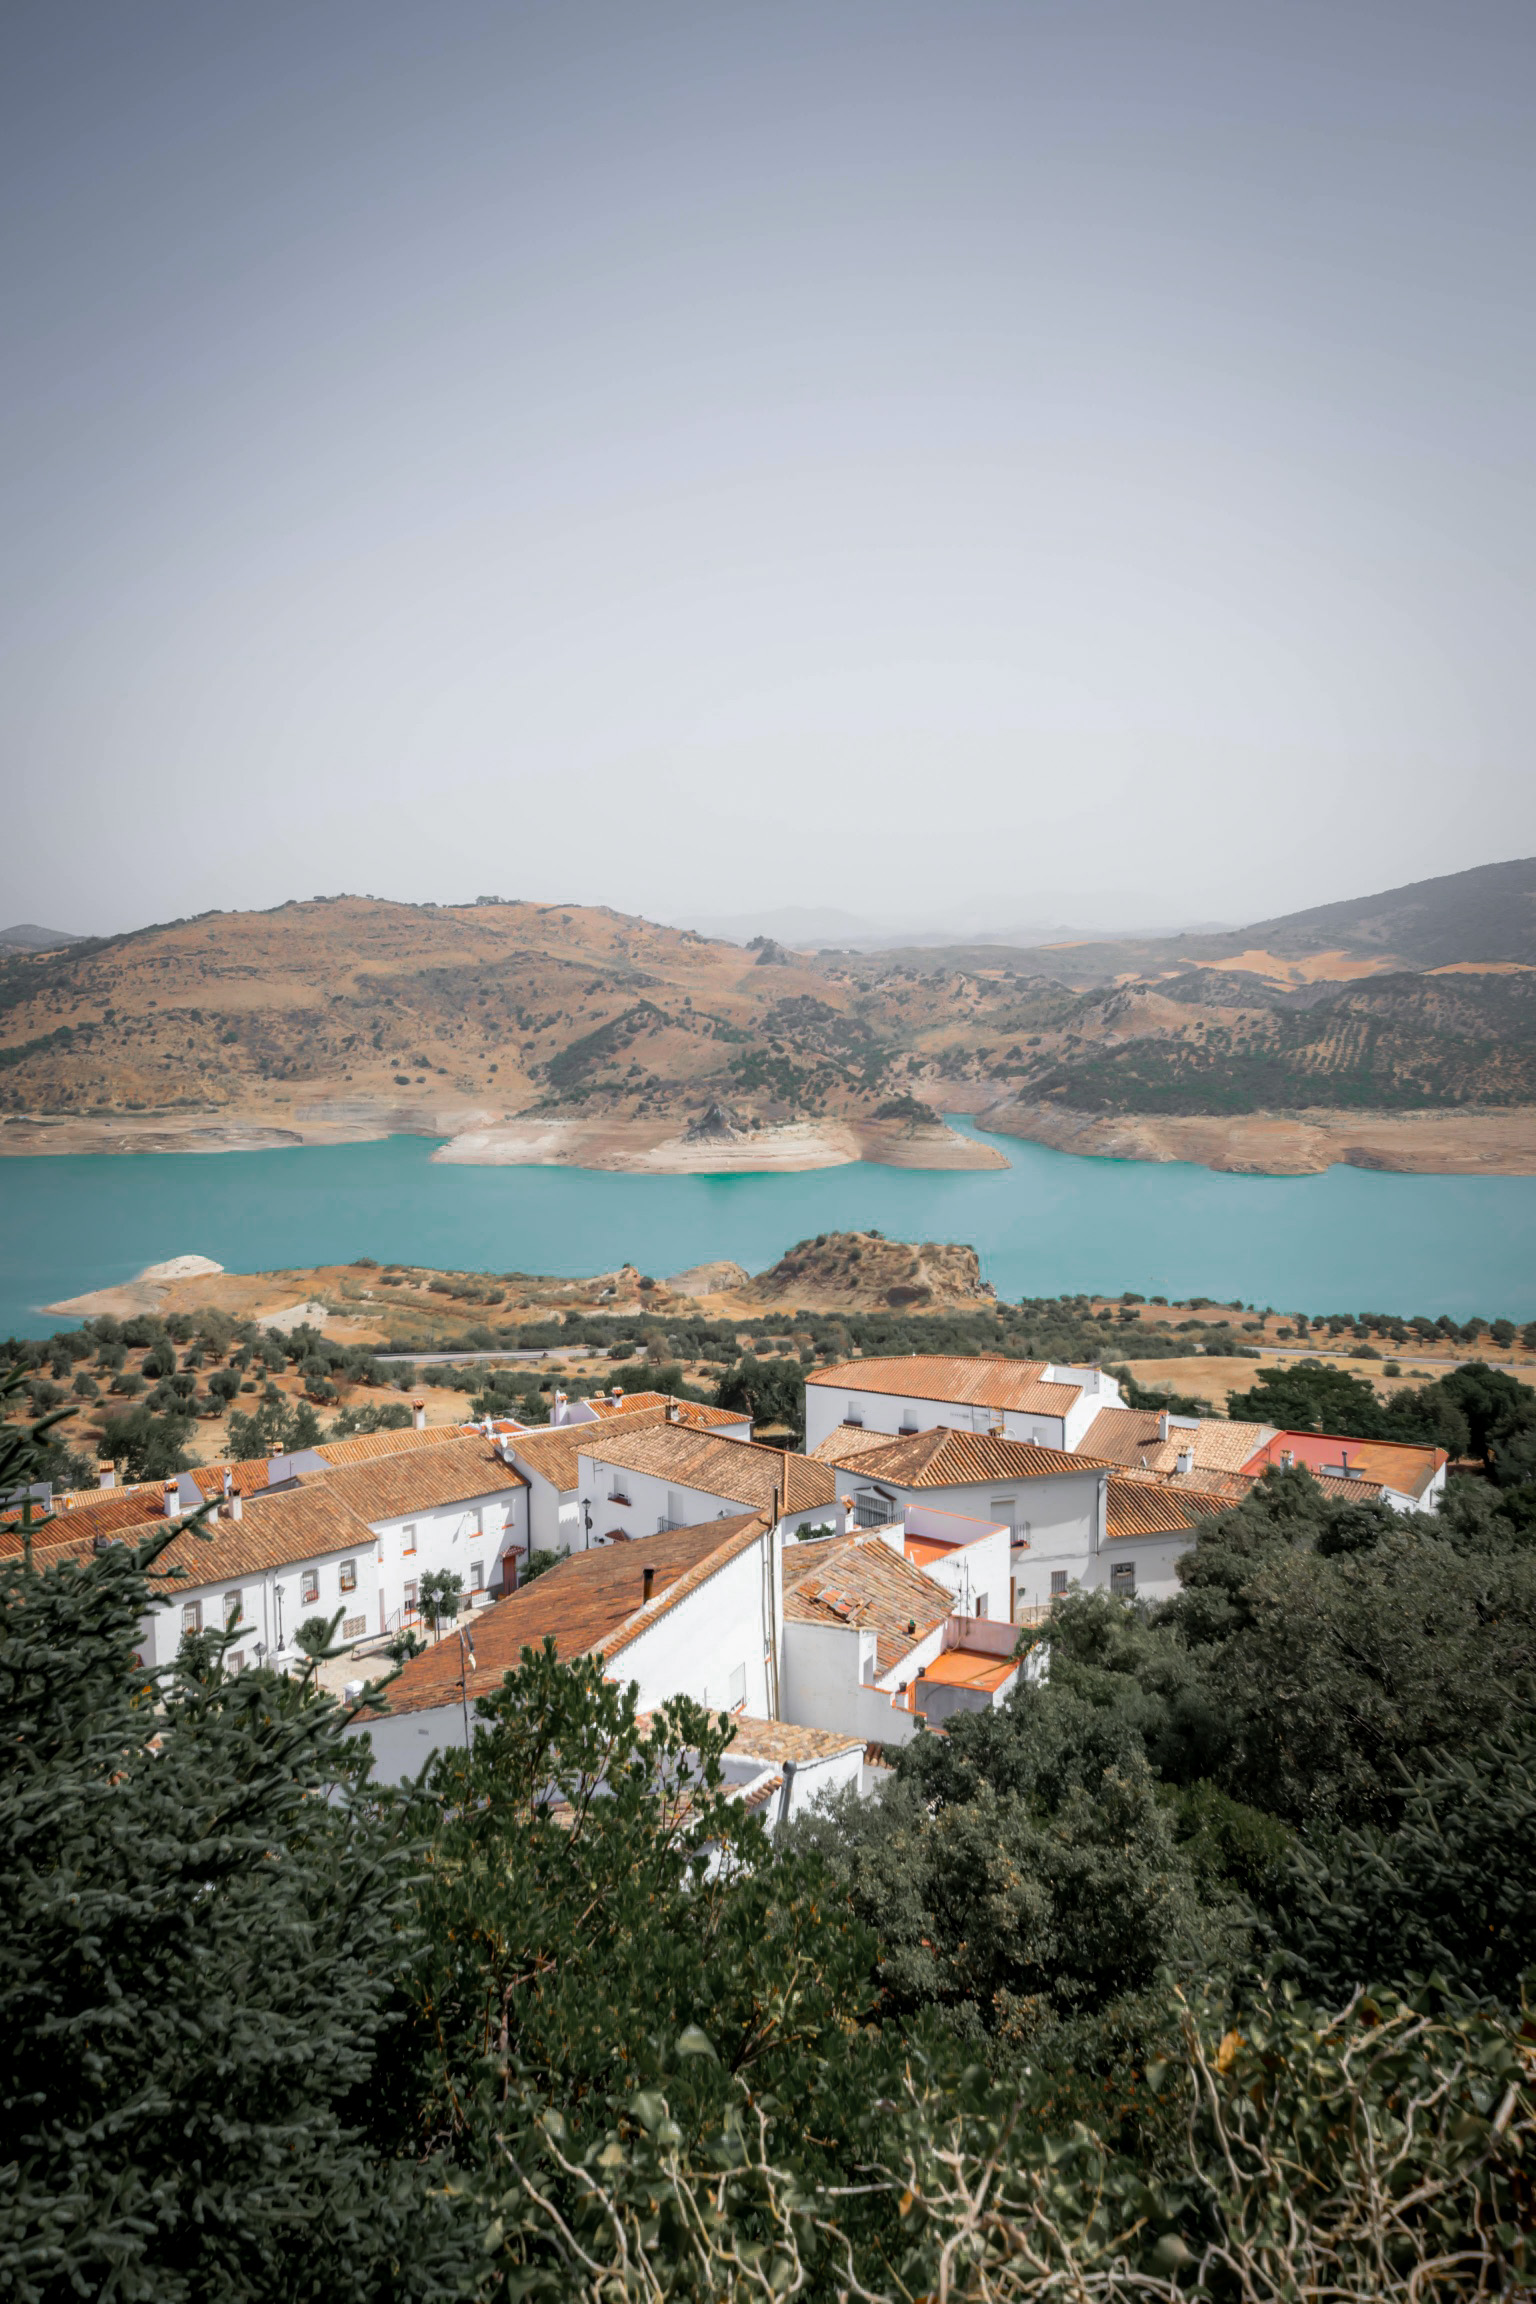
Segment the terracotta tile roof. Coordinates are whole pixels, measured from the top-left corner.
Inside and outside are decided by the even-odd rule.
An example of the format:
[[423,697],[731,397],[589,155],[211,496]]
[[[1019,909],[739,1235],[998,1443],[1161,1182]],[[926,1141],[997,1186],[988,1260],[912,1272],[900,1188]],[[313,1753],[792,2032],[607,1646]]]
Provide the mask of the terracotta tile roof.
[[[674,1396],[658,1391],[621,1393],[618,1403],[603,1395],[593,1395],[584,1403],[594,1410],[599,1420],[607,1421],[645,1410],[664,1409]],[[687,1411],[687,1420],[704,1429],[751,1421],[747,1412],[722,1409],[711,1404],[679,1401],[678,1406]]]
[[[490,1694],[519,1662],[523,1649],[552,1638],[561,1658],[600,1653],[607,1659],[619,1654],[658,1619],[766,1533],[762,1516],[752,1513],[572,1555],[512,1595],[489,1606],[471,1621],[477,1668],[469,1676],[469,1695]],[[431,1710],[460,1698],[460,1643],[451,1637],[412,1659],[388,1690],[392,1712]],[[643,1570],[655,1571],[651,1604],[643,1602]]]
[[783,1721],[764,1720],[748,1715],[737,1715],[734,1722],[735,1732],[729,1749],[737,1756],[761,1759],[773,1765],[791,1761],[798,1764],[833,1758],[852,1752],[863,1752],[863,1737],[836,1731],[820,1730]]
[[1046,1363],[1005,1358],[915,1355],[854,1360],[806,1374],[807,1383],[852,1393],[860,1391],[1063,1416],[1081,1392],[1079,1385],[1044,1382]]
[[[508,1435],[508,1449],[526,1465],[531,1475],[545,1480],[563,1495],[573,1492],[579,1484],[578,1455],[591,1452],[599,1432],[605,1443],[610,1435],[654,1428],[667,1423],[665,1395],[642,1396],[654,1403],[621,1416],[613,1416],[591,1423],[544,1428]],[[717,1421],[732,1421],[727,1413],[702,1404],[679,1401],[679,1421],[691,1429],[711,1429]]]
[[232,1489],[245,1497],[265,1490],[268,1483],[269,1459],[263,1457],[249,1460],[220,1460],[209,1465],[193,1467],[190,1474],[203,1498],[216,1498],[224,1494],[223,1477],[226,1469],[230,1472]]
[[1115,1542],[1138,1536],[1184,1532],[1195,1527],[1223,1508],[1220,1502],[1198,1492],[1180,1492],[1168,1483],[1143,1481],[1121,1474],[1111,1474],[1108,1485],[1106,1541]]
[[953,1612],[953,1596],[869,1531],[786,1549],[784,1560],[784,1609],[786,1621],[872,1629],[877,1633],[877,1671],[882,1678],[899,1667],[903,1657]]
[[194,1531],[178,1536],[161,1556],[153,1573],[163,1575],[174,1566],[185,1566],[193,1583],[209,1583],[341,1552],[371,1553],[375,1539],[365,1520],[322,1482],[247,1499],[240,1519],[214,1518],[205,1523],[206,1537]]
[[893,1435],[860,1426],[842,1423],[810,1452],[812,1460],[840,1466],[850,1465],[865,1449],[885,1447]]
[[1081,1449],[1125,1467],[1174,1472],[1180,1453],[1191,1453],[1196,1470],[1208,1472],[1240,1472],[1274,1429],[1263,1424],[1235,1423],[1213,1417],[1200,1419],[1193,1427],[1173,1425],[1166,1440],[1159,1439],[1159,1411],[1108,1407],[1100,1411],[1082,1438]]
[[765,1511],[772,1508],[775,1492],[788,1487],[780,1509],[791,1513],[833,1506],[836,1485],[830,1468],[791,1451],[662,1423],[650,1429],[617,1435],[588,1426],[589,1438],[580,1451],[595,1462],[621,1469],[649,1473],[695,1490]]
[[[56,1516],[50,1525],[34,1536],[34,1546],[57,1545],[77,1539],[87,1542],[96,1535],[113,1535],[166,1519],[163,1506],[164,1482],[154,1482],[130,1489],[95,1491],[87,1502]],[[0,1523],[0,1556],[19,1556],[23,1548],[19,1534],[20,1511],[8,1512]]]
[[440,1446],[461,1439],[477,1428],[469,1424],[448,1424],[423,1429],[409,1428],[354,1435],[348,1438],[322,1442],[315,1451],[328,1466],[338,1468]]
[[503,1461],[490,1441],[479,1435],[455,1438],[439,1446],[308,1476],[306,1485],[321,1484],[369,1522],[388,1520],[527,1486],[524,1476]]
[[855,1478],[883,1480],[900,1487],[940,1487],[1086,1473],[1102,1468],[1099,1458],[986,1434],[937,1427],[907,1438],[884,1438],[880,1445],[859,1449],[851,1462]]
[[[174,1581],[189,1590],[338,1553],[355,1552],[366,1557],[375,1542],[371,1529],[318,1481],[310,1486],[268,1494],[247,1502],[240,1520],[211,1517],[199,1529],[179,1528],[149,1570],[156,1583],[184,1570]],[[47,1548],[45,1562],[90,1556],[99,1535],[132,1545],[167,1525],[163,1512],[109,1529],[96,1520],[88,1530],[77,1525],[83,1515],[71,1515],[68,1537]],[[0,1550],[19,1553],[19,1539],[0,1540]]]

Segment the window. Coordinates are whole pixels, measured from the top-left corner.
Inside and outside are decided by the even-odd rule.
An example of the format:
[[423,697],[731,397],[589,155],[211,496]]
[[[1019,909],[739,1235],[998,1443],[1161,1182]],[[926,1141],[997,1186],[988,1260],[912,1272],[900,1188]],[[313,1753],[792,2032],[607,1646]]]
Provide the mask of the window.
[[1069,1581],[1068,1572],[1063,1570],[1051,1571],[1050,1590],[1052,1598],[1062,1597],[1067,1593]]
[[200,1633],[202,1626],[202,1606],[199,1601],[183,1603],[181,1611],[181,1627],[183,1635]]
[[224,1663],[226,1671],[232,1673],[238,1673],[244,1669],[246,1659],[244,1651],[238,1650],[225,1653]]
[[877,1490],[868,1489],[855,1492],[855,1524],[860,1527],[875,1527],[887,1524],[893,1517],[892,1499]]
[[226,1593],[224,1603],[224,1627],[226,1631],[232,1631],[241,1623],[244,1613],[243,1591],[236,1590]]
[[1135,1592],[1135,1562],[1122,1562],[1111,1564],[1111,1589],[1113,1593],[1126,1597],[1133,1597]]
[[402,1552],[404,1556],[414,1555],[417,1548],[415,1524],[406,1524],[401,1531]]
[[985,1592],[976,1597],[974,1604],[974,1615],[978,1618],[987,1618],[989,1613],[989,1597]]
[[898,1436],[912,1436],[917,1434],[920,1429],[917,1410],[905,1402],[902,1407],[898,1429]]
[[342,1593],[350,1593],[356,1589],[357,1581],[357,1566],[356,1559],[341,1561],[339,1569],[339,1588]]
[[863,1422],[861,1403],[854,1399],[849,1399],[846,1403],[845,1413],[843,1420],[846,1425],[862,1428]]
[[1012,1531],[1014,1523],[1015,1500],[1012,1496],[993,1497],[990,1506],[990,1515],[993,1520],[1006,1526]]
[[319,1575],[317,1570],[308,1569],[301,1572],[301,1605],[317,1605],[319,1598]]
[[729,1689],[729,1697],[730,1709],[734,1712],[745,1710],[747,1686],[746,1665],[742,1664],[733,1669],[730,1676]]
[[608,1501],[626,1506],[630,1501],[623,1476],[616,1473],[611,1477]]
[[470,1591],[479,1592],[484,1589],[484,1575],[483,1562],[478,1560],[470,1563]]
[[354,1639],[362,1637],[366,1630],[366,1617],[361,1615],[344,1619],[342,1627],[342,1636],[346,1639]]
[[418,1584],[416,1579],[410,1579],[404,1583],[404,1606],[407,1613],[412,1613],[416,1611],[418,1603]]

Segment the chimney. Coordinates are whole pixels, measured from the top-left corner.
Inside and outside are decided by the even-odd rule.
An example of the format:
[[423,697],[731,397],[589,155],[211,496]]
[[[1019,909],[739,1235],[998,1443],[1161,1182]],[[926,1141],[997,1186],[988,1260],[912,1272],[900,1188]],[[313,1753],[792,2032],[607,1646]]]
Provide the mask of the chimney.
[[235,1490],[230,1497],[228,1510],[230,1520],[237,1522],[242,1518],[243,1510],[243,1498],[239,1490]]
[[1176,1469],[1179,1474],[1190,1474],[1193,1470],[1193,1452],[1191,1448],[1184,1448],[1179,1451],[1176,1460]]
[[565,1423],[569,1396],[562,1390],[556,1389],[552,1395],[551,1424],[556,1427]]
[[233,1492],[232,1469],[226,1465],[223,1471],[222,1489],[224,1499],[227,1504]]
[[116,1478],[115,1465],[109,1461],[104,1461],[98,1464],[97,1471],[98,1484],[101,1489],[108,1489],[114,1487]]
[[1288,1448],[1281,1448],[1279,1461],[1281,1469],[1291,1469],[1294,1463],[1294,1452]]
[[412,1399],[412,1418],[413,1428],[417,1430],[425,1430],[426,1424],[425,1402],[420,1399]]
[[846,1534],[852,1523],[854,1512],[854,1501],[852,1495],[845,1495],[838,1499],[842,1524],[838,1530],[838,1534]]
[[654,1588],[655,1570],[653,1566],[645,1566],[642,1570],[642,1606],[650,1603],[653,1597]]
[[179,1482],[173,1479],[165,1482],[163,1493],[163,1508],[164,1516],[171,1518],[179,1517],[181,1512],[181,1503]]
[[623,1398],[622,1388],[615,1386],[610,1390],[610,1399],[612,1406],[616,1409],[620,1408]]
[[678,1401],[674,1398],[668,1398],[665,1413],[667,1423],[676,1425],[680,1419],[680,1407]]
[[1158,1436],[1159,1442],[1167,1442],[1169,1435],[1169,1412],[1165,1410],[1158,1413]]

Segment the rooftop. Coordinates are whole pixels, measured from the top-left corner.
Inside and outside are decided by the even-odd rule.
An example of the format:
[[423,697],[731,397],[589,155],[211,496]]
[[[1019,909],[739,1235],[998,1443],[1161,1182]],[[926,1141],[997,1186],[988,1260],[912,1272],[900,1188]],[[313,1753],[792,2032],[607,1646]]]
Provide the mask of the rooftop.
[[1121,1473],[1111,1473],[1107,1486],[1106,1540],[1116,1542],[1135,1537],[1183,1532],[1194,1528],[1230,1505],[1201,1491],[1182,1491],[1170,1483],[1148,1480]]
[[1045,1382],[1047,1363],[996,1357],[916,1355],[858,1359],[807,1373],[806,1384],[853,1393],[866,1392],[1063,1416],[1081,1391],[1080,1385]]
[[946,1650],[923,1667],[912,1691],[916,1710],[921,1708],[922,1685],[933,1683],[993,1692],[1004,1685],[1019,1669],[1018,1658],[1000,1657],[958,1647]]
[[1281,1462],[1284,1452],[1319,1475],[1333,1474],[1349,1496],[1360,1500],[1363,1484],[1374,1483],[1417,1500],[1427,1491],[1448,1459],[1446,1450],[1422,1445],[1357,1439],[1341,1435],[1277,1431],[1243,1468],[1258,1473]]
[[356,1435],[340,1440],[328,1440],[319,1444],[314,1451],[329,1466],[337,1469],[383,1458],[441,1446],[459,1440],[475,1429],[472,1425],[455,1423],[419,1429],[412,1427]]
[[[537,1476],[566,1495],[579,1486],[578,1457],[583,1453],[591,1454],[600,1436],[605,1448],[613,1435],[659,1427],[667,1423],[667,1396],[657,1394],[630,1396],[645,1404],[590,1422],[513,1432],[507,1436],[507,1448]],[[678,1401],[678,1422],[690,1429],[711,1430],[718,1424],[745,1420],[704,1404]]]
[[[479,1612],[470,1626],[477,1661],[469,1676],[468,1694],[489,1694],[519,1662],[525,1647],[539,1648],[548,1637],[562,1659],[597,1653],[611,1659],[686,1596],[766,1533],[762,1515],[752,1513],[571,1555],[511,1595]],[[388,1691],[394,1713],[434,1709],[460,1699],[461,1643],[451,1635],[409,1661]],[[644,1600],[644,1570],[653,1570],[652,1599]]]
[[1126,1408],[1102,1408],[1083,1436],[1081,1449],[1122,1466],[1175,1473],[1180,1454],[1191,1454],[1195,1470],[1205,1472],[1240,1472],[1254,1454],[1274,1432],[1271,1426],[1205,1417],[1193,1423],[1171,1424],[1166,1439],[1160,1438],[1160,1411]]
[[[860,1447],[845,1460],[829,1459],[862,1478],[882,1479],[901,1487],[941,1487],[1075,1474],[1103,1469],[1099,1459],[1089,1455],[1008,1439],[996,1434],[967,1432],[941,1426],[909,1437],[880,1437],[875,1445]],[[825,1460],[827,1442],[816,1453]]]
[[387,1520],[524,1487],[527,1483],[519,1472],[507,1465],[487,1438],[457,1434],[436,1446],[302,1476],[305,1486],[323,1485],[369,1522]]
[[694,1490],[768,1511],[778,1495],[781,1514],[834,1507],[836,1485],[830,1468],[794,1452],[662,1422],[648,1429],[618,1434],[588,1426],[579,1453],[605,1466],[651,1474]]
[[734,1724],[735,1732],[729,1750],[735,1755],[779,1765],[791,1760],[798,1765],[834,1758],[855,1751],[863,1753],[863,1738],[843,1732],[816,1729],[787,1722],[758,1719],[749,1715],[737,1715]]
[[[664,1410],[675,1397],[659,1391],[641,1391],[632,1393],[620,1393],[618,1400],[599,1394],[591,1395],[585,1403],[602,1422],[628,1416],[640,1411]],[[748,1411],[721,1409],[710,1404],[678,1400],[675,1404],[685,1412],[686,1420],[705,1428],[750,1422]]]
[[905,1655],[953,1612],[952,1595],[874,1533],[868,1531],[806,1545],[786,1547],[784,1558],[784,1609],[786,1621],[872,1630],[877,1634],[877,1672],[882,1679],[897,1668]]

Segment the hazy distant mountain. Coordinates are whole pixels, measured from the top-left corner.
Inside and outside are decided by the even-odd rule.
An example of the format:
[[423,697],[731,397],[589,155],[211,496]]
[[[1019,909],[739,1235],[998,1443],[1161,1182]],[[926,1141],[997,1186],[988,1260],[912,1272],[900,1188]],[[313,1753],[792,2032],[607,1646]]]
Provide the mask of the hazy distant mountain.
[[[914,925],[907,907],[885,922],[833,908],[783,906],[735,915],[679,914],[674,923],[714,938],[745,945],[755,937],[768,937],[788,948],[804,951],[847,950],[941,949],[969,945],[998,945],[1018,949],[1072,941],[1170,934],[1170,924],[1139,920],[1128,905],[1125,921],[1114,928],[1090,927],[1059,918],[1006,926],[987,925],[987,913],[967,924],[956,921]],[[1186,933],[1224,933],[1228,924],[1180,924]]]
[[31,952],[59,948],[88,939],[74,933],[45,928],[36,924],[22,923],[0,930],[0,952]]
[[1254,944],[1286,955],[1342,947],[1365,954],[1385,952],[1426,969],[1472,960],[1536,964],[1536,862],[1535,858],[1501,862],[1414,883],[1373,895],[1308,909],[1254,925],[1243,932]]

